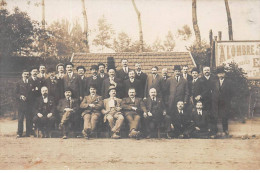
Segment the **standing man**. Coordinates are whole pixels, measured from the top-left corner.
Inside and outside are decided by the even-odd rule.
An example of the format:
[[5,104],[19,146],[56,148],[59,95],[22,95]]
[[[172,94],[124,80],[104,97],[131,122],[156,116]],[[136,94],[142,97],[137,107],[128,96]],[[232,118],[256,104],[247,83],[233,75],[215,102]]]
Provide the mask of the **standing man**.
[[117,77],[121,79],[123,81],[127,79],[128,79],[128,73],[130,70],[130,68],[128,66],[128,60],[127,59],[123,59],[121,60],[122,68],[121,69],[117,71]]
[[58,100],[61,100],[59,99],[64,98],[64,75],[65,77],[64,69],[64,65],[63,63],[59,63],[58,65],[57,63],[56,70],[58,73],[56,74],[57,82],[58,93],[57,94]]
[[173,116],[174,113],[177,108],[176,106],[178,101],[183,101],[185,106],[187,104],[189,95],[189,92],[187,80],[183,78],[180,74],[181,74],[181,69],[179,65],[175,65],[173,71],[174,69],[174,76],[167,80],[166,84],[168,99],[168,105],[167,111],[168,115]]
[[45,80],[46,79],[47,79],[46,69],[45,65],[41,64],[40,63],[39,70],[39,74],[36,76],[44,82]]
[[73,69],[74,65],[70,62],[65,65],[66,71],[66,75],[64,77],[64,88],[71,88],[72,92],[72,97],[73,97],[77,99],[79,99],[80,95],[80,94],[79,77],[77,73],[76,75],[73,71]]
[[192,80],[192,76],[189,74],[188,73],[188,66],[186,65],[185,64],[182,68],[182,77],[188,81],[188,82]]
[[41,94],[40,90],[43,85],[43,81],[41,80],[37,77],[38,71],[39,70],[35,67],[33,67],[31,71],[31,76],[28,80],[28,82],[30,90],[28,96],[28,103],[30,106],[28,119],[29,125],[28,130],[29,130],[27,134],[26,135],[28,138],[30,135],[34,135],[32,129],[32,121],[34,114],[33,110],[34,110],[37,97],[39,97]]
[[231,99],[233,95],[233,91],[232,90],[233,86],[231,80],[230,80],[226,77],[226,73],[224,69],[224,67],[220,66],[221,67],[217,67],[216,71],[218,79],[215,81],[213,91],[213,97],[212,112],[214,115],[215,119],[215,123],[216,125],[217,121],[218,118],[222,120],[222,127],[223,131],[227,138],[229,136],[228,125],[228,120],[230,112],[230,109]]
[[143,93],[141,92],[142,90],[141,81],[137,79],[135,79],[135,74],[134,70],[130,70],[129,73],[129,79],[124,80],[123,83],[124,81],[123,85],[124,93],[123,97],[128,97],[129,88],[135,88],[136,96],[139,98],[143,98]]
[[80,101],[82,101],[85,95],[85,88],[87,84],[86,83],[86,79],[85,74],[86,70],[84,66],[79,66],[75,69],[77,69],[77,72],[79,76],[79,89],[80,89],[79,93],[80,97]]
[[210,115],[211,115],[209,119],[210,127],[211,130],[212,128],[212,134],[216,134],[217,132],[217,120],[212,111],[212,95],[216,80],[211,74],[211,72],[210,67],[206,66],[204,67],[203,68],[203,75],[199,80],[199,90],[198,94],[200,94],[194,98],[197,100],[200,100],[203,104],[203,109],[207,111],[209,111]]
[[149,92],[151,88],[155,88],[157,92],[157,97],[161,97],[161,82],[162,78],[158,73],[158,68],[159,67],[156,66],[152,67],[151,72],[152,70],[152,74],[149,74],[146,81],[145,88],[144,98],[145,98],[149,97]]
[[[166,112],[165,107],[161,98],[159,97],[157,97],[157,92],[155,88],[151,88],[149,92],[149,97],[146,99],[144,101],[146,108],[147,112],[144,112],[144,118],[146,129],[147,137],[145,138],[151,138],[158,128],[161,122],[162,122],[166,115]],[[167,121],[170,123],[170,120]]]
[[77,121],[78,118],[77,113],[79,108],[79,104],[77,99],[72,98],[72,91],[70,88],[66,88],[65,91],[65,98],[61,99],[58,104],[57,109],[59,112],[59,113],[61,120],[60,125],[59,123],[59,128],[62,129],[63,137],[63,139],[67,139],[67,138],[69,131],[69,123],[73,123],[73,122]]
[[187,82],[190,84],[189,85],[190,101],[192,107],[194,108],[196,104],[197,101],[199,101],[197,97],[199,94],[199,80],[198,76],[199,74],[199,69],[195,67],[191,70],[192,78],[192,80]]
[[141,68],[141,64],[140,63],[136,63],[135,66],[135,78],[141,81],[141,87],[140,92],[143,97],[142,97],[143,99],[144,95],[145,86],[147,78],[147,74],[143,72]]
[[110,127],[113,134],[112,134],[111,138],[115,139],[119,139],[120,137],[119,133],[124,120],[124,118],[121,112],[121,104],[122,100],[116,97],[116,89],[114,86],[110,86],[108,90],[108,91],[110,97],[106,99],[104,99],[103,104],[104,110],[103,108],[102,112],[104,115],[104,122],[108,121]]
[[109,77],[107,73],[105,73],[105,64],[101,63],[99,63],[98,66],[98,73],[99,71],[98,75],[102,80],[102,81],[107,78]]
[[26,134],[29,134],[30,130],[29,113],[28,108],[29,110],[28,99],[28,95],[30,90],[28,82],[29,74],[30,74],[29,70],[23,70],[22,75],[22,79],[17,82],[16,87],[16,96],[18,108],[18,125],[17,138],[18,138],[22,137],[23,133],[23,126],[24,118],[26,118]]
[[108,78],[103,81],[101,93],[102,93],[102,98],[104,99],[109,97],[109,93],[108,91],[110,87],[110,86],[114,86],[115,87],[117,91],[116,93],[118,98],[122,98],[123,93],[122,89],[123,83],[120,79],[115,77],[115,70],[113,69],[109,69],[108,74],[109,74],[109,78]]
[[91,134],[96,128],[96,126],[100,116],[101,116],[101,109],[103,104],[102,101],[102,97],[98,95],[97,96],[96,87],[95,85],[91,85],[89,88],[90,95],[84,97],[83,101],[81,102],[80,107],[83,111],[82,116],[84,120],[84,127],[82,132],[85,138],[88,139]]
[[36,101],[36,105],[34,111],[34,116],[33,120],[34,126],[34,130],[39,129],[42,134],[42,137],[50,137],[49,134],[50,130],[53,129],[55,121],[55,102],[54,97],[48,96],[48,88],[45,86],[44,85],[41,89],[41,97],[38,97]]
[[166,86],[167,81],[170,77],[168,75],[168,70],[167,68],[163,68],[162,71],[162,79],[161,83],[162,91],[162,98],[163,100],[165,105],[169,104],[168,103],[167,97],[168,99],[167,93],[168,95],[167,88],[167,84]]
[[55,74],[55,70],[54,68],[50,68],[49,70],[48,68],[49,77],[47,78],[45,83],[47,88],[48,88],[48,95],[54,98],[55,99],[55,103],[57,103],[59,100],[59,89],[58,82],[57,78]]
[[[146,114],[147,112],[146,108],[141,98],[135,97],[136,96],[136,92],[135,88],[129,88],[128,93],[129,97],[123,99],[122,104],[122,108],[124,112],[125,116],[129,123],[130,128],[129,135],[130,138],[139,138],[140,133],[139,129],[139,125],[141,117],[144,111]],[[133,72],[134,74],[134,71]]]
[[92,76],[88,77],[87,79],[85,91],[85,95],[89,95],[90,93],[90,86],[92,85],[96,86],[96,89],[97,95],[101,95],[102,83],[103,80],[98,76],[98,66],[96,65],[92,65],[90,69]]

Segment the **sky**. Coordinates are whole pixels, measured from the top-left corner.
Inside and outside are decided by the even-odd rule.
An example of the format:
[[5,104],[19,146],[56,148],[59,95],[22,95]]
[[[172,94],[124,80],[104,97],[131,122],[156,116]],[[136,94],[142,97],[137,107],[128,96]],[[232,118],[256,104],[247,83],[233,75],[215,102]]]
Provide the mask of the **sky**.
[[[192,21],[192,0],[135,0],[137,7],[141,13],[142,23],[143,27],[144,41],[149,44],[151,44],[158,38],[164,41],[164,39],[169,30],[174,34],[176,34],[178,29],[187,24],[193,30]],[[131,0],[85,0],[90,32],[90,43],[96,33],[98,19],[104,15],[116,33],[125,32],[130,36],[132,40],[138,40],[139,37],[137,16],[134,10]],[[260,40],[260,0],[229,0],[229,3],[233,26],[233,32],[234,40]],[[208,42],[209,40],[209,30],[213,29],[213,35],[217,35],[218,31],[222,31],[222,40],[228,40],[228,28],[226,12],[224,0],[197,0],[197,11],[198,23],[200,30],[202,39]],[[78,19],[83,27],[83,18],[82,13],[81,0],[45,0],[46,16],[46,21],[48,25],[56,20],[67,19],[71,21]],[[23,11],[26,11],[33,20],[41,21],[41,6],[34,6],[35,2],[40,4],[41,0],[31,0],[31,2],[28,6],[27,0],[7,0],[7,8],[10,10],[17,6]],[[175,51],[184,51],[186,46],[188,46],[194,39],[194,31],[193,36],[190,41],[186,42],[178,40],[177,39]],[[94,47],[90,44],[90,50],[96,51]]]

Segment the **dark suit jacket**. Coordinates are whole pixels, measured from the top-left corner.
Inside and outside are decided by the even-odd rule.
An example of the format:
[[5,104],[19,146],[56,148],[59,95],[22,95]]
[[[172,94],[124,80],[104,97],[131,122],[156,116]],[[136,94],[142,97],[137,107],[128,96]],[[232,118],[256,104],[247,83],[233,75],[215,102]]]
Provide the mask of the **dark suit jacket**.
[[[189,74],[187,74],[187,79],[185,80],[189,81],[187,82],[192,81],[193,77]],[[181,76],[184,78],[183,76],[183,72]]]
[[82,79],[80,75],[79,77],[79,90],[80,88],[79,93],[80,97],[85,98],[83,97],[87,94],[86,93],[87,79],[85,75],[83,79]]
[[[29,84],[30,83],[24,83],[24,82],[22,79],[20,80],[16,83],[16,91],[15,89],[17,104],[18,102],[18,108],[21,109],[25,110],[27,109],[28,97],[30,91]],[[26,98],[26,100],[24,101],[20,99],[21,95],[25,96]]]
[[78,74],[74,73],[73,74],[71,78],[70,79],[67,73],[64,77],[64,88],[66,89],[68,87],[72,89],[72,97],[77,98],[79,98],[80,94],[80,89],[79,78]]
[[136,72],[135,70],[135,79],[136,79],[140,80],[141,84],[141,88],[140,86],[141,90],[141,93],[144,93],[142,94],[144,98],[144,96],[145,90],[144,92],[145,88],[145,86],[147,78],[147,74],[142,72],[141,71],[140,77]]
[[[140,115],[144,112],[148,113],[147,112],[147,111],[144,103],[141,98],[139,98],[135,97],[135,101],[133,103],[130,97],[129,97],[122,99],[122,108],[125,113],[125,116],[133,114],[133,113],[136,114],[136,113]],[[136,111],[132,110],[132,107],[137,107],[137,110]]]
[[144,100],[145,105],[147,110],[147,112],[151,112],[154,118],[159,121],[163,119],[163,111],[165,111],[165,106],[162,100],[163,99],[158,97],[157,96],[156,101],[153,101],[150,97],[150,95],[148,98]]
[[57,95],[57,100],[61,100],[60,99],[65,97],[64,94],[64,77],[62,77],[62,78],[57,75],[59,74],[56,74],[57,82],[57,86],[58,90]]
[[[103,82],[101,91],[103,99],[108,98],[109,96],[108,90],[111,85],[110,82],[110,78],[108,78],[103,81]],[[117,92],[116,96],[119,98],[122,98],[123,96],[123,83],[120,79],[115,77],[114,80],[116,84],[117,82],[117,86],[116,87],[117,91],[115,92]]]
[[168,96],[167,87],[167,80],[171,77],[167,76],[166,75],[166,80],[163,76],[161,80],[162,95],[163,100],[165,105],[168,105],[168,98],[167,94]]
[[232,90],[234,86],[233,85],[230,79],[226,78],[225,78],[223,82],[222,86],[220,86],[220,82],[219,79],[215,80],[215,81],[212,94],[212,112],[215,114],[216,118],[219,112],[219,111],[223,111],[226,113],[228,113],[230,109],[231,97],[232,99],[233,94],[233,90]]
[[177,102],[181,100],[181,101],[188,102],[189,95],[189,91],[187,82],[188,81],[181,77],[180,78],[178,83],[174,75],[173,77],[169,78],[166,83],[167,92],[168,98],[168,110],[167,110],[169,115],[171,115],[177,108],[176,109]]
[[34,110],[34,116],[38,115],[37,114],[37,113],[41,113],[43,116],[47,116],[48,113],[52,113],[54,117],[55,109],[55,105],[56,107],[54,97],[50,96],[48,96],[48,102],[46,103],[45,104],[42,96],[41,96],[37,98]]
[[[123,81],[124,80],[129,79],[128,73],[125,73],[123,69],[121,67],[121,69],[117,71],[117,78],[119,78]],[[131,70],[128,66],[128,72]]]
[[210,116],[208,111],[204,111],[203,109],[202,113],[202,117],[200,114],[199,116],[197,110],[193,110],[195,111],[192,111],[192,117],[191,117],[195,127],[199,127],[201,130],[202,131],[208,131],[208,127],[209,119]]
[[98,76],[97,75],[97,79],[95,79],[94,81],[93,76],[89,76],[91,77],[88,77],[86,81],[85,96],[90,94],[89,90],[91,85],[95,85],[97,88],[97,95],[101,95],[102,83],[103,80]]
[[[101,113],[101,109],[103,104],[102,99],[102,97],[97,95],[92,98],[89,94],[87,97],[86,95],[80,105],[80,108],[84,109],[84,114],[89,113]],[[89,104],[93,104],[96,106],[93,108],[89,107]]]
[[31,76],[28,80],[30,91],[28,96],[28,100],[30,103],[34,103],[37,97],[41,96],[41,88],[43,85],[43,81],[38,78],[35,79],[37,80],[33,80]]
[[177,109],[176,109],[173,116],[172,117],[172,122],[174,126],[174,130],[178,131],[179,132],[184,132],[185,129],[191,125],[191,118],[187,111],[183,110],[183,114],[180,114]]
[[49,78],[51,77],[47,78],[45,82],[48,89],[48,95],[53,97],[55,98],[55,102],[57,102],[59,98],[59,87],[57,78],[55,77],[53,81]]
[[66,108],[70,108],[73,109],[73,113],[77,112],[79,108],[79,103],[77,99],[71,98],[71,100],[69,101],[65,98],[64,98],[60,100],[59,101],[57,108],[57,109],[61,115],[64,113],[64,109]]
[[155,88],[157,92],[157,96],[160,97],[161,97],[161,82],[162,78],[158,73],[155,79],[153,78],[153,74],[149,74],[147,77],[145,88],[145,92],[144,97],[149,97],[149,91],[151,88]]
[[188,81],[189,85],[188,83],[189,89],[189,94],[191,98],[192,96],[193,102],[194,104],[195,102],[195,97],[199,95],[199,79],[197,79],[195,83],[191,82],[194,80]]
[[202,96],[201,102],[202,101],[204,106],[203,106],[205,110],[211,110],[212,106],[212,94],[214,86],[215,80],[216,79],[212,76],[211,75],[208,81],[203,75],[200,79],[199,77],[199,90],[198,94]]
[[129,79],[125,80],[124,79],[123,85],[124,93],[123,97],[128,97],[128,92],[129,88],[135,88],[136,92],[136,97],[143,98],[142,88],[141,83],[141,81],[137,79],[136,80],[135,78],[133,83],[129,81],[131,80]]

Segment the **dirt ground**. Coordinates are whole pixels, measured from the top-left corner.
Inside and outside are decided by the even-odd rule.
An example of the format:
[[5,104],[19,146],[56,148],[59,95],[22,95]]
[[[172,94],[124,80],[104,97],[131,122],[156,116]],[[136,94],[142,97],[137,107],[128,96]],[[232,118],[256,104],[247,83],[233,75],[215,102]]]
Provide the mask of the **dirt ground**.
[[[107,139],[93,139],[89,140],[73,138],[65,140],[58,138],[15,138],[15,133],[17,126],[17,121],[5,120],[0,120],[0,169],[59,169],[63,170],[72,169],[129,169],[153,169],[157,170],[174,169],[260,169],[260,157],[259,153],[260,147],[260,140],[259,136],[260,130],[260,121],[247,122],[246,124],[239,124],[235,123],[229,127],[231,128],[235,137],[228,139],[173,139],[169,140],[165,139],[144,139],[140,140],[128,139],[121,139],[117,140]],[[247,131],[242,134],[247,134],[250,139],[243,139],[238,135],[242,135],[241,129]]]

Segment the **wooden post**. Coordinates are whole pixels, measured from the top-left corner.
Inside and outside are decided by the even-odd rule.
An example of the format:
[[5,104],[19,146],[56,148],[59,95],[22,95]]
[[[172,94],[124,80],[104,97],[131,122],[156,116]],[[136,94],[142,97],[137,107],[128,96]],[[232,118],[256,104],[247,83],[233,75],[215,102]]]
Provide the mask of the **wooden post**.
[[213,34],[212,29],[210,29],[209,33],[209,37],[210,47],[212,48]]
[[220,31],[218,31],[218,41],[221,41],[222,37],[222,32]]
[[215,47],[217,40],[217,36],[214,36],[214,40],[212,42],[211,54],[210,63],[210,67],[211,69],[215,67],[216,66],[215,59]]

